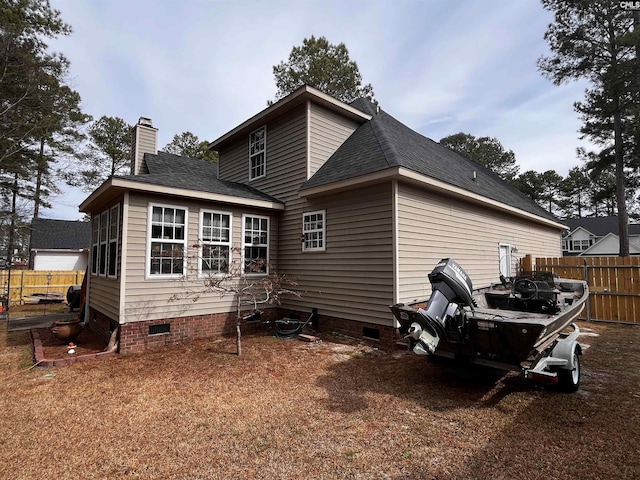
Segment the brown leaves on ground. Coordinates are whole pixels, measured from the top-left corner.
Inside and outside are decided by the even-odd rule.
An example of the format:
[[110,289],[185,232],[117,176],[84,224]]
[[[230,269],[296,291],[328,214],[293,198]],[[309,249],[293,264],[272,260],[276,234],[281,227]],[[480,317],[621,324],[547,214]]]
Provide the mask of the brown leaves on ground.
[[122,356],[57,368],[34,368],[20,373],[29,344],[27,332],[0,333],[0,478],[274,479],[346,478],[353,479],[510,479],[637,478],[640,468],[637,446],[640,442],[640,327],[582,323],[598,336],[581,336],[581,343],[590,345],[582,358],[583,373],[581,391],[571,395],[544,390],[522,380],[517,374],[438,363],[407,353],[386,353],[355,343],[347,344],[326,338],[319,344],[261,336],[243,338],[243,357],[234,356],[234,340],[204,340],[130,356]]

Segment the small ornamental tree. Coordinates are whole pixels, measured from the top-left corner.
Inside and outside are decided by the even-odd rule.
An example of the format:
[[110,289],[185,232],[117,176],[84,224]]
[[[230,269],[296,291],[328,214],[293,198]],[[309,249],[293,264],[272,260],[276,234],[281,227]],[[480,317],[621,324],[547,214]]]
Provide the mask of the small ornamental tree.
[[[198,270],[197,265],[202,264],[202,271],[208,272],[207,276],[200,280],[194,280],[188,281],[196,288],[186,288],[183,293],[173,295],[169,301],[175,301],[186,298],[190,298],[196,303],[202,294],[217,293],[221,296],[234,296],[236,309],[236,343],[238,356],[242,355],[241,338],[241,329],[242,321],[260,315],[260,307],[266,305],[280,305],[284,296],[289,295],[299,298],[303,295],[298,289],[298,284],[296,280],[284,274],[276,272],[270,264],[262,259],[254,259],[234,260],[229,264],[225,261],[220,259],[225,256],[224,247],[207,245],[199,243],[193,246],[198,250],[197,262],[190,262],[191,266]],[[236,258],[241,258],[243,252],[241,247],[232,247],[231,250]]]

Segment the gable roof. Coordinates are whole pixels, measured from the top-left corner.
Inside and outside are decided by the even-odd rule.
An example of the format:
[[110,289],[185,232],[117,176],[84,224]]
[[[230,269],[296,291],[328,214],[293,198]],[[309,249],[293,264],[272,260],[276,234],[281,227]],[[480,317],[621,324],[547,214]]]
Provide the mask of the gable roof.
[[56,249],[67,250],[80,250],[90,247],[91,237],[91,224],[88,222],[33,218],[31,226],[30,250]]
[[[611,233],[607,233],[606,235],[587,249],[578,254],[578,256],[587,256],[591,255],[600,256],[618,256],[620,251],[620,244],[618,235]],[[634,242],[638,239],[631,237],[629,243],[629,251],[630,255],[636,255],[640,254],[640,246]]]
[[552,221],[557,222],[557,218],[539,206],[535,202],[487,168],[449,149],[409,128],[384,111],[364,99],[358,99],[351,104],[373,116],[371,120],[363,124],[343,143],[317,172],[301,186],[301,190],[322,186],[395,167],[404,168],[483,197]]
[[255,206],[270,208],[283,208],[283,202],[248,185],[218,179],[218,165],[201,159],[194,159],[160,151],[156,154],[145,153],[144,158],[149,173],[112,177],[108,180],[80,205],[82,211],[88,208],[92,201],[100,196],[109,188],[119,188],[161,193],[234,203],[244,203]]
[[[594,217],[571,219],[564,220],[564,223],[568,226],[570,230],[569,234],[571,234],[580,227],[592,234],[598,237],[602,237],[610,233],[618,233],[618,216],[607,216],[603,217]],[[629,235],[640,235],[640,224],[629,224]]]

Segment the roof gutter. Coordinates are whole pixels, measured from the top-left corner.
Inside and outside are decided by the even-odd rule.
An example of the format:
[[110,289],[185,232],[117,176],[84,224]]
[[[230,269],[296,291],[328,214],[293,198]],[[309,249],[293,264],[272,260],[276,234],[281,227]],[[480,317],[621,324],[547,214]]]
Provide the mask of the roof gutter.
[[384,170],[323,185],[303,189],[299,191],[299,197],[316,197],[336,192],[394,180],[402,181],[444,193],[451,196],[482,205],[542,224],[565,231],[566,226],[560,223],[485,197],[455,186],[432,178],[403,167],[397,166]]

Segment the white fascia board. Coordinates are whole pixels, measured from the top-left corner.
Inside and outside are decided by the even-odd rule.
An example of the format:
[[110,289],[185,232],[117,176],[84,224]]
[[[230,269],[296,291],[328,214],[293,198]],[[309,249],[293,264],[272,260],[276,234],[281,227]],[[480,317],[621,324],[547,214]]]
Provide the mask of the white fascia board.
[[278,110],[299,99],[304,95],[310,100],[319,103],[332,106],[347,113],[352,116],[358,117],[365,121],[371,120],[372,116],[365,113],[326,94],[314,88],[307,85],[303,85],[292,93],[268,107],[225,134],[213,141],[209,143],[208,149],[213,150],[220,144],[254,124],[265,123],[265,118],[273,114]]
[[86,212],[85,208],[89,205],[96,199],[98,198],[112,186],[113,181],[115,177],[111,177],[108,179],[88,196],[79,206],[79,211]]
[[273,210],[284,210],[284,205],[281,203],[233,196],[178,188],[158,185],[118,178],[113,178],[110,186],[141,192],[145,192],[157,194],[163,194],[217,202],[262,208]]

